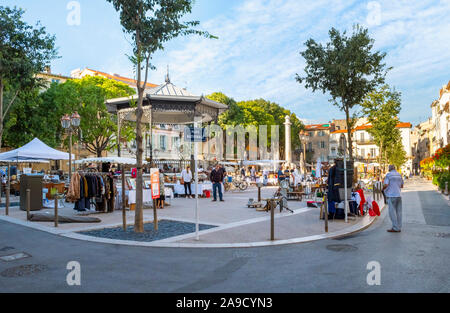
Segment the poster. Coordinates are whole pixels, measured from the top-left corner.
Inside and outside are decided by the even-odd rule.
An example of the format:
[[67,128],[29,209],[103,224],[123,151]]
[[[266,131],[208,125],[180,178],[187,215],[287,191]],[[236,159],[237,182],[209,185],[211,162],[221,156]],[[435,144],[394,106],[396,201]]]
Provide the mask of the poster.
[[155,168],[152,168],[150,177],[151,179],[151,189],[152,199],[158,199],[160,196],[160,188],[159,173],[159,169]]

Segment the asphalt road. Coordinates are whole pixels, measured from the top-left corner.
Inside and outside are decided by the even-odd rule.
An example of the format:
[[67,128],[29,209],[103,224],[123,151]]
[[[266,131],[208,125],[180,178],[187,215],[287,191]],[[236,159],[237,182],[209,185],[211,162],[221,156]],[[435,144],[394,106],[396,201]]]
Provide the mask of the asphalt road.
[[[450,292],[450,269],[448,263],[450,252],[450,206],[444,198],[422,181],[413,179],[408,182],[403,193],[404,227],[402,233],[394,234],[385,232],[391,225],[386,210],[369,229],[349,237],[337,240],[324,240],[303,244],[257,248],[235,249],[186,249],[134,247],[93,243],[59,237],[51,234],[0,221],[0,256],[22,251],[31,257],[8,262],[0,261],[0,292],[202,292],[346,292]],[[81,286],[69,286],[65,279],[69,272],[66,268],[69,261],[78,261],[81,267]],[[366,267],[371,260],[380,263],[380,285],[368,285],[367,278],[370,271]],[[18,266],[33,265],[34,272],[17,271]]]

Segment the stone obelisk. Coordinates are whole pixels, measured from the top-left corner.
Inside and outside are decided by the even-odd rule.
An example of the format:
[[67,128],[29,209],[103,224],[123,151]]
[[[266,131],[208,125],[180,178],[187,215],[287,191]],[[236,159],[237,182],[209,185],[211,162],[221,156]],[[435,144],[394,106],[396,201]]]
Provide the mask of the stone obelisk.
[[285,128],[285,157],[286,165],[289,167],[292,162],[291,147],[291,127],[290,116],[288,115],[286,115],[285,120],[285,124],[284,122]]

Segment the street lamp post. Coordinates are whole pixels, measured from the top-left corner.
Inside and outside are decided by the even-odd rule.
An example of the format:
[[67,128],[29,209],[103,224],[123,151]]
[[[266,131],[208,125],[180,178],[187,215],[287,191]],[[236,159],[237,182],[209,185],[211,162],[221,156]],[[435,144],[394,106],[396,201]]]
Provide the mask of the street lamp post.
[[61,124],[64,129],[68,131],[69,137],[69,181],[71,180],[72,172],[72,131],[80,126],[81,117],[76,111],[70,116],[66,113],[61,119]]
[[306,179],[307,170],[306,169],[306,143],[307,141],[309,136],[308,132],[304,131],[300,131],[299,136],[300,141],[303,143],[303,155],[304,169],[304,173]]

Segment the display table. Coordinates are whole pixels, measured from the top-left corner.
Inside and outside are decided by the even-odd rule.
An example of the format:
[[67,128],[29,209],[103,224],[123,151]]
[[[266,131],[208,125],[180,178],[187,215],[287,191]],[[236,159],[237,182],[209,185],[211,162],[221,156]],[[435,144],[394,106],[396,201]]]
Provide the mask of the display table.
[[46,194],[46,198],[50,200],[51,200],[54,198],[51,194],[51,189],[55,188],[59,194],[64,194],[65,190],[65,184],[64,182],[58,183],[54,183],[50,182],[48,183],[43,183],[43,188],[44,188],[48,189],[48,193]]
[[[126,190],[125,193],[128,198],[128,205],[131,206],[131,205],[136,203],[136,190]],[[151,189],[143,189],[143,202],[146,203],[152,202],[152,200]],[[168,198],[173,198],[173,193],[171,189],[172,188],[166,188],[164,189],[165,197]],[[121,189],[118,189],[118,194],[121,195],[122,193]]]
[[[173,193],[177,195],[184,195],[185,193],[184,185],[177,183],[179,184],[174,184],[166,183],[165,186],[173,188]],[[203,192],[206,190],[212,191],[212,183],[210,182],[205,182],[203,183],[199,183],[198,186],[198,194],[203,196]],[[191,182],[191,189],[193,194],[195,194],[196,193],[195,182]]]

